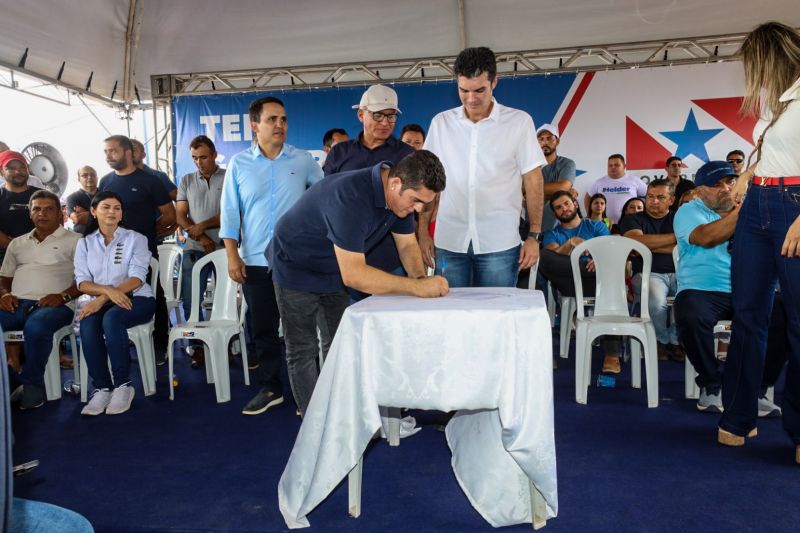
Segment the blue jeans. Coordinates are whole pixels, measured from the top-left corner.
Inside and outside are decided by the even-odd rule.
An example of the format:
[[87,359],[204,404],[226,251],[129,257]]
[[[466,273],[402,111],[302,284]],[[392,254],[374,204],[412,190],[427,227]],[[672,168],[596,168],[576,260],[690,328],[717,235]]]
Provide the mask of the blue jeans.
[[94,530],[88,520],[81,515],[73,511],[47,503],[17,498],[13,498],[9,523],[9,533],[48,533],[59,532],[82,533],[92,533]]
[[[182,260],[181,283],[181,296],[185,319],[188,320],[191,310],[192,299],[191,290],[191,279],[193,267],[195,263],[206,255],[204,251],[187,250],[183,252]],[[199,292],[201,300],[206,291],[208,280],[212,272],[214,272],[214,268],[212,263],[208,263],[202,270],[200,276],[200,290]]]
[[790,351],[783,400],[783,426],[795,444],[800,444],[800,312],[800,258],[786,258],[779,255],[788,228],[800,214],[800,186],[784,187],[763,187],[752,185],[739,214],[732,253],[731,281],[734,314],[731,341],[723,376],[722,393],[724,412],[720,420],[720,427],[742,437],[755,427],[757,416],[757,401],[761,387],[767,343],[767,337],[776,281],[780,281],[783,300],[790,304],[785,306]]
[[515,287],[519,268],[519,261],[520,245],[505,251],[481,254],[474,254],[471,242],[466,253],[453,252],[439,248],[435,248],[436,259],[435,264],[435,274],[444,276],[448,281],[450,287]]
[[19,379],[20,383],[34,385],[44,388],[43,376],[52,347],[52,335],[59,329],[70,324],[74,315],[74,310],[65,305],[57,307],[38,307],[29,314],[25,311],[37,302],[33,300],[19,300],[19,305],[14,313],[0,310],[0,325],[4,332],[22,330],[24,335],[24,343],[25,359]]
[[[648,310],[655,329],[658,343],[678,345],[678,338],[675,321],[670,321],[670,311],[667,301],[667,297],[676,295],[677,291],[676,273],[657,273],[651,272],[650,277]],[[637,294],[641,294],[641,273],[633,276],[632,283],[634,290]]]
[[[145,323],[153,318],[155,309],[155,299],[150,297],[133,296],[132,301],[132,310],[127,310],[112,304],[107,305],[97,312],[80,321],[81,343],[89,374],[92,378],[95,388],[113,388],[129,382],[130,364],[129,338],[127,332],[128,328]],[[109,359],[113,375],[113,381],[108,366]]]

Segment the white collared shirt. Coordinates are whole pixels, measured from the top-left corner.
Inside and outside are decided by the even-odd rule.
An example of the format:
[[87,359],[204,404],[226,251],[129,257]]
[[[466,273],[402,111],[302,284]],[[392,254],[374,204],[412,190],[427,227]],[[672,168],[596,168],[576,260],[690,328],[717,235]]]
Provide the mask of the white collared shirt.
[[101,285],[118,286],[122,281],[135,276],[142,281],[142,285],[133,291],[133,296],[152,297],[153,292],[147,281],[147,276],[150,265],[151,253],[148,248],[147,238],[138,232],[118,226],[112,240],[106,245],[102,233],[98,230],[86,236],[78,245],[75,253],[74,266],[76,283],[79,287],[82,282],[86,281]]
[[493,109],[488,117],[474,124],[466,117],[463,106],[439,113],[432,121],[424,147],[438,156],[444,167],[446,175],[446,186],[441,195],[435,230],[435,246],[454,252],[466,253],[471,241],[474,253],[481,254],[507,250],[520,245],[519,227],[520,209],[522,202],[522,175],[547,164],[535,135],[535,128],[532,118],[523,111],[501,105],[493,99]]
[[69,288],[74,280],[73,262],[77,243],[81,240],[81,235],[59,227],[42,241],[38,241],[34,235],[35,229],[12,240],[8,247],[0,272],[0,276],[13,278],[11,290],[12,294],[20,299],[37,300],[48,294],[57,294]]
[[[756,176],[772,177],[800,176],[800,78],[791,86],[780,98],[781,102],[790,102],[787,108],[776,122],[766,133],[762,146],[761,159],[757,166]],[[753,132],[754,145],[773,117],[767,111],[758,121]]]

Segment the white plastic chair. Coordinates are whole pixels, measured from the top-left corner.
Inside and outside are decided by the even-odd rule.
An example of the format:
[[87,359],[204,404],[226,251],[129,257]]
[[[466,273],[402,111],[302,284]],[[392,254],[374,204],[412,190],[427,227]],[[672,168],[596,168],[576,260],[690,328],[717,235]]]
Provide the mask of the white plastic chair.
[[[46,397],[48,401],[56,400],[62,398],[62,387],[60,367],[59,348],[61,342],[64,338],[69,337],[71,346],[75,376],[80,375],[80,371],[82,367],[78,351],[75,334],[71,323],[54,332],[51,351],[45,368],[44,379]],[[22,330],[4,332],[4,342],[20,343],[24,342],[24,334]]]
[[[175,308],[176,323],[181,323],[181,293],[182,249],[176,244],[162,244],[157,246],[159,259],[159,275],[164,293],[168,314]],[[174,275],[177,270],[177,282],[175,284]]]
[[[576,364],[576,402],[586,404],[591,368],[592,341],[602,335],[630,336],[640,341],[644,349],[648,407],[658,407],[658,371],[655,329],[649,315],[648,305],[649,291],[649,277],[652,261],[652,254],[646,246],[632,239],[619,236],[603,236],[587,240],[575,247],[570,256],[577,303]],[[642,256],[643,264],[641,317],[630,316],[625,286],[625,264],[632,249]],[[593,316],[586,316],[579,262],[584,252],[589,252],[594,260],[596,272],[596,288],[594,312]],[[634,352],[631,365],[633,387],[638,388],[641,384],[640,357]]]
[[[153,344],[154,317],[148,322],[127,329],[128,337],[135,347],[145,396],[155,395],[155,383],[156,379],[155,364],[155,352]],[[85,403],[88,399],[88,368],[81,353],[81,369],[80,373],[81,393],[81,401]],[[159,271],[159,262],[152,256],[150,262],[150,271],[148,277],[148,283],[155,294]]]
[[[230,380],[228,354],[228,346],[232,338],[238,336],[243,339],[243,321],[237,301],[238,286],[227,274],[227,256],[225,250],[217,250],[198,260],[193,267],[191,279],[192,305],[187,323],[173,327],[169,334],[167,355],[169,368],[169,376],[173,376],[174,360],[174,342],[183,339],[200,340],[208,346],[206,353],[206,372],[207,382],[215,384],[216,399],[218,403],[230,401]],[[200,322],[200,271],[209,263],[213,263],[217,273],[213,304],[209,320]],[[249,378],[246,342],[240,342],[245,385],[249,385]],[[174,399],[174,380],[170,379],[170,400]]]

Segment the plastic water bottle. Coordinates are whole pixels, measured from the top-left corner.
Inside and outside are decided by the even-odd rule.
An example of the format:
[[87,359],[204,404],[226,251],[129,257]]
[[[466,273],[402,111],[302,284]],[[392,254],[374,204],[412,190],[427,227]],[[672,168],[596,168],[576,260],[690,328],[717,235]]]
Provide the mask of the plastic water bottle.
[[597,380],[597,386],[607,388],[615,388],[616,379],[615,377],[602,374],[599,374]]

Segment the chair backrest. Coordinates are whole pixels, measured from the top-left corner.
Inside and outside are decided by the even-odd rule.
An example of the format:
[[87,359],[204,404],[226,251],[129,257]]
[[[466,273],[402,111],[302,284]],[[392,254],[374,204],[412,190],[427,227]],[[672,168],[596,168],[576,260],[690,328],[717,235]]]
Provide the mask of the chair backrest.
[[652,254],[646,246],[633,239],[620,236],[603,236],[587,240],[575,247],[570,255],[571,264],[576,293],[578,316],[584,316],[584,299],[580,268],[580,257],[588,251],[595,263],[596,285],[594,316],[629,316],[625,278],[625,266],[631,251],[636,251],[642,258],[643,265],[641,291],[641,318],[649,319],[648,301],[649,297],[649,281],[652,263]]
[[156,293],[158,280],[159,278],[159,262],[155,257],[151,256],[150,261],[150,269],[148,277],[148,283],[152,289],[154,296]]
[[536,286],[537,277],[539,264],[540,259],[530,268],[529,277],[528,290],[535,290]]
[[[176,300],[180,299],[181,277],[180,272],[182,261],[182,249],[176,244],[162,244],[157,246],[159,259],[159,278],[161,279],[165,297],[168,300]],[[178,281],[177,286],[173,281],[174,274],[177,268],[178,274]]]
[[239,322],[239,311],[237,303],[237,296],[238,284],[233,281],[228,274],[228,267],[226,250],[221,249],[205,255],[193,265],[191,279],[191,300],[192,304],[190,312],[189,322],[199,322],[201,301],[200,293],[200,275],[202,268],[212,262],[217,274],[210,320],[229,320]]

